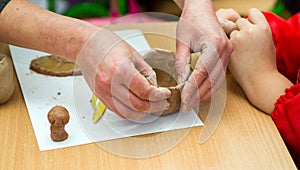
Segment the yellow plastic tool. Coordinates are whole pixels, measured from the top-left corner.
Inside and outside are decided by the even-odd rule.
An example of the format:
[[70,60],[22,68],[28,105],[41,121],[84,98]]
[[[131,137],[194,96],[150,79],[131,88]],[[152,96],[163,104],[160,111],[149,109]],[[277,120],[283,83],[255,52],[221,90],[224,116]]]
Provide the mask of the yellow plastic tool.
[[91,102],[92,104],[93,110],[94,108],[93,121],[94,123],[98,122],[103,115],[106,110],[106,106],[94,95],[93,94]]

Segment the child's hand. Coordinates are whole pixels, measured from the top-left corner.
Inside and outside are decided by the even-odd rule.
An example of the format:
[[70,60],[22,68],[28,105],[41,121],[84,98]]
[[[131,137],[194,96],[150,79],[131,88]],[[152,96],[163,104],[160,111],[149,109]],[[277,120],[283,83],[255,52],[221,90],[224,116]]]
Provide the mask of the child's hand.
[[273,71],[277,71],[276,64],[276,60],[275,49],[273,43],[272,34],[267,21],[262,13],[257,9],[250,9],[248,19],[241,18],[236,21],[237,29],[233,31],[230,35],[230,40],[233,45],[234,49],[230,60],[229,67],[230,70],[239,84],[243,86],[245,83],[249,84],[249,81],[255,77],[267,72]]
[[225,32],[225,33],[229,35],[232,31],[237,29],[235,22],[242,17],[234,10],[232,9],[219,9],[216,13],[216,14],[221,25]]
[[230,39],[234,49],[228,67],[232,74],[244,91],[252,104],[261,110],[267,113],[271,113],[274,109],[274,104],[280,95],[284,94],[285,88],[289,87],[293,84],[277,71],[276,62],[276,56],[271,31],[267,22],[263,14],[258,9],[250,9],[248,19],[241,18],[236,21],[237,29],[230,34]]

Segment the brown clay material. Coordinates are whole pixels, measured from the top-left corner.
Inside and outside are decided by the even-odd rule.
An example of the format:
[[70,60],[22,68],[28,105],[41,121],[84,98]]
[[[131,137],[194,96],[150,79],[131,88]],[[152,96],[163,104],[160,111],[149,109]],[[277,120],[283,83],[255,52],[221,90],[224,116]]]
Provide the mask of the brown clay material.
[[65,126],[69,121],[70,118],[69,113],[67,109],[61,106],[54,106],[48,113],[48,120],[51,124],[50,128],[51,132],[51,138],[53,141],[58,142],[66,140],[68,138],[68,134],[65,130]]
[[81,72],[79,66],[73,62],[63,58],[56,56],[52,55],[48,55],[46,56],[39,57],[37,58],[32,60],[30,65],[30,69],[40,74],[41,74],[60,77],[76,75],[81,75]]
[[170,105],[168,109],[161,113],[153,113],[153,114],[161,116],[168,115],[176,112],[180,110],[181,102],[181,91],[182,85],[177,85],[177,80],[176,82],[177,77],[175,67],[175,53],[167,50],[161,49],[155,48],[157,49],[153,49],[147,53],[143,56],[145,61],[151,66],[156,73],[158,87],[165,87],[171,90],[171,97],[167,99]]
[[0,104],[7,102],[11,97],[13,95],[14,89],[14,84],[13,73],[14,75],[13,66],[10,58],[3,54],[0,54]]
[[171,92],[171,96],[167,99],[170,105],[170,107],[162,113],[155,113],[161,116],[168,115],[175,112],[179,111],[181,103],[181,94],[180,89],[177,85],[177,83],[175,79],[170,75],[164,71],[157,69],[153,69],[156,73],[158,86],[161,87],[167,87]]

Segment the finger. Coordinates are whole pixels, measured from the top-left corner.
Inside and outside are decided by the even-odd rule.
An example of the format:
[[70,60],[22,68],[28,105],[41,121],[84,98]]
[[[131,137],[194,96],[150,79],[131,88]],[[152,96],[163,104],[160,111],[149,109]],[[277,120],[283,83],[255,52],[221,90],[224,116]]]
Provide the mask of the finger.
[[187,112],[191,110],[194,105],[195,107],[195,105],[200,103],[200,101],[199,90],[195,90],[197,91],[195,92],[187,103],[182,103],[181,105],[181,109],[183,112]]
[[206,69],[203,67],[198,67],[198,68],[194,70],[188,80],[185,84],[184,86],[181,95],[182,93],[181,99],[182,97],[182,102],[183,104],[187,104],[192,96],[196,93],[197,93],[198,87],[198,86],[202,84],[202,83],[208,76]]
[[218,55],[214,49],[209,44],[205,44],[207,45],[204,45],[203,52],[198,60],[196,64],[196,66],[185,85],[182,92],[182,101],[183,103],[187,103],[193,94],[197,92],[196,91],[198,88],[208,76],[208,73],[211,72],[214,67],[215,64],[219,59]]
[[113,111],[122,117],[130,120],[138,120],[148,115],[149,115],[149,113],[145,113],[136,111],[129,108],[121,102],[116,98],[113,98],[114,104]]
[[158,86],[157,83],[157,79],[155,71],[146,63],[140,54],[136,53],[135,55],[134,53],[134,58],[133,62],[137,70],[147,79],[150,84],[157,87]]
[[145,112],[141,112],[136,110],[131,109],[128,107],[122,102],[115,97],[112,97],[111,93],[107,91],[103,90],[97,92],[96,95],[100,100],[100,101],[104,103],[104,104],[107,108],[121,117],[127,119],[133,120],[137,120],[142,118],[148,115],[150,113]]
[[219,19],[222,18],[223,20],[227,20],[230,21],[235,22],[240,18],[242,17],[239,14],[239,13],[232,9],[219,9],[216,13],[216,14]]
[[171,93],[167,88],[161,87],[158,88],[149,84],[147,80],[141,74],[137,73],[133,78],[130,84],[129,83],[126,87],[139,98],[143,100],[156,101],[158,101],[166,99],[170,97]]
[[231,38],[236,36],[239,31],[235,30],[231,32],[230,35],[230,41],[231,39]]
[[249,10],[248,20],[252,23],[258,25],[268,25],[267,21],[261,11],[255,8],[253,8]]
[[236,21],[237,29],[240,30],[244,27],[247,26],[251,25],[250,24],[250,23],[247,19],[243,18],[241,18]]
[[209,77],[203,84],[206,85],[205,83],[207,83],[210,88],[210,90],[209,88],[203,96],[201,93],[200,99],[201,101],[209,99],[221,86],[226,77],[226,73],[227,69],[226,68],[227,64],[224,64],[228,62],[227,61],[223,61],[222,58],[217,63]]
[[134,63],[133,63],[127,59],[121,63],[117,69],[117,71],[115,72],[113,80],[112,87],[115,85],[122,84],[134,94],[139,98],[142,100],[157,101],[163,100],[168,98],[171,94],[170,90],[166,88],[158,88],[154,86],[150,85],[150,84],[144,76],[135,68]]
[[225,75],[226,71],[223,67],[223,64],[221,63],[221,59],[219,62],[217,62],[212,72],[210,72],[208,76],[196,91],[187,103],[185,103],[182,107],[184,112],[186,112],[193,108],[195,106],[200,103],[200,101],[206,100],[211,97],[212,94],[214,94],[220,86],[224,79],[225,79]]
[[190,66],[191,59],[190,56],[190,52],[191,54],[190,48],[183,43],[179,41],[177,41],[176,44],[176,58],[175,67],[177,74],[177,81],[178,83],[182,83],[187,80],[189,76],[191,71]]
[[233,30],[237,29],[235,22],[241,17],[235,10],[231,9],[219,9],[216,13],[217,16],[222,27],[226,34],[230,34]]
[[209,91],[203,96],[202,96],[200,100],[203,101],[210,99],[213,93],[210,91]]
[[150,102],[147,100],[142,100],[135,95],[131,92],[123,85],[119,85],[118,87],[114,87],[112,91],[112,95],[120,101],[124,105],[133,110],[146,113],[151,113],[163,111],[169,108],[169,102],[168,104],[167,100],[163,100],[156,102]]
[[121,117],[124,118],[124,116],[119,112],[115,106],[113,101],[112,98],[111,93],[107,93],[109,92],[102,90],[104,91],[99,91],[97,87],[95,93],[96,96],[107,108]]
[[221,19],[219,19],[219,21],[223,29],[226,34],[230,34],[232,31],[237,29],[236,23],[234,23],[234,22]]
[[119,116],[125,119],[127,119],[136,120],[144,117],[148,115],[148,113],[139,112],[135,110],[130,109],[116,98],[112,97],[111,93],[110,93],[106,91],[101,91],[101,93],[96,93],[97,98],[99,98],[101,102],[103,102],[106,107],[110,110],[115,113]]

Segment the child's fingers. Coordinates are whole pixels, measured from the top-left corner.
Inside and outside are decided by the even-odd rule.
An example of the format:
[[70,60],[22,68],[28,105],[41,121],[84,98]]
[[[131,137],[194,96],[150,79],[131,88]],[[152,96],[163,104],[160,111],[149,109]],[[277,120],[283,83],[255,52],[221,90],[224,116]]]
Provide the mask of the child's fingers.
[[264,16],[261,11],[255,8],[253,8],[249,10],[248,19],[252,24],[259,25],[266,25],[267,23],[267,22]]
[[245,18],[241,18],[237,20],[236,23],[237,29],[240,30],[244,27],[246,26],[246,27],[250,26],[251,23],[246,19]]
[[219,21],[222,27],[226,34],[230,34],[232,31],[237,29],[236,24],[234,22],[221,19],[219,19]]
[[235,30],[231,32],[230,35],[230,40],[231,42],[233,36],[234,38],[239,31]]
[[230,21],[234,22],[240,18],[242,17],[239,14],[239,13],[232,9],[219,9],[216,13],[216,14],[219,19],[221,18],[221,19]]

